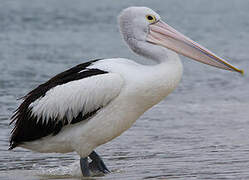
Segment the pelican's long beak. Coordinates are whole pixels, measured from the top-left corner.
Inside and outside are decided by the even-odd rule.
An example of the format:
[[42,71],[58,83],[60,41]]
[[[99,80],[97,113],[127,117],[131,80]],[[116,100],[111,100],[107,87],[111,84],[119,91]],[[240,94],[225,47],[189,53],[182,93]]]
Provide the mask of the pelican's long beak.
[[228,63],[228,62],[220,58],[210,51],[209,50],[190,39],[177,31],[173,28],[162,21],[159,21],[150,25],[149,26],[149,33],[147,37],[147,41],[167,48],[172,50],[178,53],[188,57],[206,64],[220,68],[232,71],[236,71],[242,74],[243,74],[243,70],[241,70]]

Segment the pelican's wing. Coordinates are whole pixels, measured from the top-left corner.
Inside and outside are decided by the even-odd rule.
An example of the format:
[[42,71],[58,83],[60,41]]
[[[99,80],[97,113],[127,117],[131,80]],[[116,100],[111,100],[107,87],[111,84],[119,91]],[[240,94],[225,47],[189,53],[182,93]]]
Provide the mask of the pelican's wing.
[[12,118],[12,123],[15,122],[10,141],[10,149],[12,149],[22,142],[35,140],[50,135],[56,135],[61,130],[63,126],[73,124],[89,118],[96,114],[100,109],[104,107],[120,94],[120,92],[123,85],[123,78],[118,74],[105,71],[100,68],[90,68],[96,61],[90,61],[92,62],[83,63],[57,75],[45,83],[40,85],[25,96],[22,104],[18,108]]

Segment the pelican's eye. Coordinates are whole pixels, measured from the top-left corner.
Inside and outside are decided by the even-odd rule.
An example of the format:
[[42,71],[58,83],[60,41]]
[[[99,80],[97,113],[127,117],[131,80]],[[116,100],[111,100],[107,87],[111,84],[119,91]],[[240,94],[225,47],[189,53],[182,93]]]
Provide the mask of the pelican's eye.
[[156,22],[156,17],[153,15],[146,15],[146,18],[148,22],[152,23]]

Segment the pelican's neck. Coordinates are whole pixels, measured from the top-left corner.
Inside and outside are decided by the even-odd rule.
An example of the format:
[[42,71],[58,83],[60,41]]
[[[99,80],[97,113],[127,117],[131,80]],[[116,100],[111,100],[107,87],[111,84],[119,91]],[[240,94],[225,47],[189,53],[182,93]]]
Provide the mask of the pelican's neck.
[[152,59],[160,64],[163,63],[170,63],[168,64],[174,63],[174,62],[178,64],[179,62],[181,65],[181,61],[178,54],[175,52],[171,50],[164,48],[164,53],[166,54],[160,54],[162,55],[154,59]]
[[[146,110],[159,102],[175,89],[179,83],[181,79],[182,75],[182,65],[179,56],[174,52],[165,48],[163,48],[154,45],[150,46],[145,45],[139,47],[139,51],[136,51],[136,53],[150,59],[157,63],[153,65],[143,65],[143,68],[138,68],[137,72],[140,74],[137,78],[142,78],[137,81],[143,82],[135,84],[136,90],[141,96],[141,103],[137,98],[136,101],[138,105],[143,104]],[[133,78],[133,74],[130,74],[131,78]],[[147,96],[149,98],[143,98]]]
[[[153,57],[151,57],[151,60],[157,63],[153,67],[153,68],[156,72],[157,71],[159,77],[164,79],[167,80],[167,76],[173,79],[174,79],[178,82],[179,81],[175,79],[177,79],[181,78],[183,69],[181,61],[179,55],[173,51],[170,50],[165,48],[164,53],[163,55],[163,53],[160,55],[156,55]],[[164,78],[162,77],[165,76]]]
[[135,53],[153,61],[159,64],[164,63],[172,63],[169,61],[179,61],[175,63],[180,63],[180,61],[179,56],[175,52],[163,47],[144,41],[138,41],[134,39],[133,41],[131,40],[128,42],[127,42],[129,46]]
[[167,87],[169,91],[173,90],[177,85],[179,82],[181,78],[183,69],[181,61],[178,55],[178,54],[173,51],[163,47],[146,42],[142,41],[140,41],[137,45],[138,50],[139,48],[139,52],[135,52],[145,57],[150,59],[156,63],[157,64],[152,67],[152,69],[154,72],[154,78],[158,78],[153,80],[158,81],[160,85],[162,83],[169,85],[165,88],[167,89]]

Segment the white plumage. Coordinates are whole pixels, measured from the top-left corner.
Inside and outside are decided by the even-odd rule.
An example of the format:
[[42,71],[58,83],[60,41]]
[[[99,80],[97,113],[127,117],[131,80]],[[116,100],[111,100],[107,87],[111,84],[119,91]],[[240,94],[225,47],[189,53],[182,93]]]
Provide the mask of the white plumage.
[[[106,173],[108,170],[99,156],[93,151],[96,147],[109,141],[116,137],[129,128],[143,113],[166,97],[171,92],[177,87],[182,75],[182,64],[176,52],[210,65],[223,69],[243,73],[243,71],[238,69],[200,45],[178,32],[161,20],[159,15],[150,9],[145,7],[131,7],[122,11],[119,17],[120,31],[127,45],[136,53],[154,61],[155,65],[141,65],[131,60],[120,58],[107,59],[91,61],[74,67],[56,76],[33,90],[24,97],[24,102],[21,104],[12,118],[12,122],[15,122],[15,126],[12,132],[10,150],[18,146],[41,152],[58,152],[63,153],[75,151],[80,155],[81,170],[84,176],[89,176],[91,171],[98,171]],[[93,160],[89,165],[88,160],[88,156]]]
[[[71,82],[64,85],[58,86],[47,92],[46,96],[34,102],[33,109],[33,113],[39,117],[46,115],[64,117],[64,115],[71,118],[75,113],[74,117],[81,111],[90,112],[97,107],[104,107],[88,121],[83,121],[74,125],[66,126],[57,136],[49,136],[33,142],[24,143],[20,146],[40,152],[67,152],[76,151],[83,157],[87,156],[90,152],[98,146],[116,137],[129,128],[135,121],[139,117],[148,109],[159,102],[175,88],[180,80],[182,71],[181,63],[176,55],[172,62],[151,66],[141,65],[127,59],[107,59],[98,61],[88,68],[96,68],[107,71],[113,71],[110,73],[96,76],[81,80]],[[169,65],[174,64],[175,68]]]

